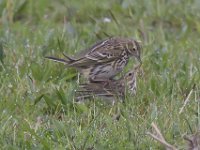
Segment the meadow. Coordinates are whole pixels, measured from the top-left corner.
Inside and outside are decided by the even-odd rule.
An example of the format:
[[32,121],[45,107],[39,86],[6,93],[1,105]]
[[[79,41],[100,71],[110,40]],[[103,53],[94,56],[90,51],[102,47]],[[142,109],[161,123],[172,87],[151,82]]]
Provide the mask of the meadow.
[[[180,149],[185,149],[186,143],[182,136],[196,133],[200,128],[200,4],[200,0],[194,0],[186,1],[176,0],[103,0],[99,1],[89,0],[42,0],[38,1],[30,0],[0,0],[0,113],[0,149],[108,149],[165,149],[162,145],[145,134],[151,130],[151,123],[155,122],[168,142]],[[62,53],[72,55],[79,51],[88,48],[98,41],[113,36],[117,36],[133,38],[142,41],[142,63],[143,75],[137,77],[137,94],[134,98],[128,94],[124,103],[118,102],[114,105],[95,99],[81,103],[74,103],[74,90],[77,86],[77,71],[71,68],[67,68],[62,64],[46,60],[45,56],[52,56],[63,57]],[[136,62],[132,59],[126,69],[127,70]],[[187,105],[183,104],[187,99]]]

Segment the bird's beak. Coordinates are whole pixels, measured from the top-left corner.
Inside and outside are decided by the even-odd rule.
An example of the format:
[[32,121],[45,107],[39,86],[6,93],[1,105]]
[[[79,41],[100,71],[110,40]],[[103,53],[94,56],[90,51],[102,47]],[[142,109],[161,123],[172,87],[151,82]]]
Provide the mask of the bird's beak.
[[140,56],[138,56],[137,59],[139,61],[140,65],[142,65],[142,61]]

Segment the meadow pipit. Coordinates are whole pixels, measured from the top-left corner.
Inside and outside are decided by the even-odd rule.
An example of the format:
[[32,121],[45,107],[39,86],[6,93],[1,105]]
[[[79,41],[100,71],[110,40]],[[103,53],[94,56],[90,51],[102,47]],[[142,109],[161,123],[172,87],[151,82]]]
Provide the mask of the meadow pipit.
[[114,102],[116,99],[117,98],[124,100],[126,92],[126,88],[129,94],[134,95],[136,94],[136,76],[139,66],[136,67],[124,75],[124,76],[117,80],[110,80],[108,84],[105,85],[104,82],[95,82],[83,84],[82,83],[77,91],[76,89],[76,94],[75,96],[77,101],[80,101],[91,98],[95,96],[110,100]]
[[91,82],[102,81],[110,80],[120,72],[121,72],[126,65],[127,65],[129,58],[129,57],[133,56],[137,58],[141,64],[140,52],[141,54],[141,47],[140,42],[137,41],[132,39],[126,38],[114,37],[102,41],[96,44],[90,48],[82,52],[73,58],[66,55],[64,55],[66,59],[62,59],[53,57],[50,56],[45,58],[47,58],[58,62],[61,62],[65,64],[69,67],[73,67],[79,70],[83,76]]

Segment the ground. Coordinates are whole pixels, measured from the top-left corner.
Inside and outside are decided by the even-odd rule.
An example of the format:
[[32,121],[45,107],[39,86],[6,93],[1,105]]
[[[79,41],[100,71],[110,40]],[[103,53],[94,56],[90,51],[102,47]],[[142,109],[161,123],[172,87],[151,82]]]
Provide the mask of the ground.
[[[164,149],[164,147],[145,134],[151,130],[151,123],[155,122],[168,142],[183,150],[186,142],[181,138],[185,134],[191,134],[197,132],[200,126],[200,8],[200,0],[194,0],[186,1],[176,0],[109,0],[96,1],[92,0],[42,0],[38,1],[30,0],[0,0],[0,110],[1,114],[0,121],[0,148],[5,149]],[[137,94],[134,98],[128,95],[124,103],[118,102],[114,105],[96,99],[79,104],[74,103],[74,90],[77,86],[77,70],[67,68],[62,64],[57,63],[44,59],[45,56],[52,56],[63,57],[62,52],[70,55],[87,48],[96,42],[111,36],[119,36],[133,38],[141,41],[143,46],[142,52],[143,70],[143,76],[139,76]],[[126,71],[136,62],[132,59],[126,69]],[[189,101],[185,106],[184,100]],[[179,112],[183,106],[183,112]],[[115,115],[119,115],[116,120]]]

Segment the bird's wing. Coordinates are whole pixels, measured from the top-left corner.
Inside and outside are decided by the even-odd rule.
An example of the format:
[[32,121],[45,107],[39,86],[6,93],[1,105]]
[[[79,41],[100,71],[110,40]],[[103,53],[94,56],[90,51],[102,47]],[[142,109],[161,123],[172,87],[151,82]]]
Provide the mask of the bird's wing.
[[80,85],[78,90],[76,91],[77,95],[76,98],[80,100],[81,99],[87,99],[91,98],[95,96],[99,97],[103,97],[107,99],[120,98],[124,99],[123,98],[123,91],[122,93],[118,87],[117,88],[118,84],[114,82],[116,81],[113,81],[111,85],[107,84],[109,85],[104,85],[101,83],[96,83],[82,84]]
[[95,44],[95,45],[88,49],[83,51],[73,58],[65,55],[64,53],[64,55],[67,60],[55,58],[53,57],[46,57],[55,61],[62,62],[69,65],[69,66],[78,67],[87,67],[93,65],[99,64],[100,63],[104,63],[111,62],[119,58],[124,54],[122,53],[127,51],[125,51],[127,40],[127,39],[118,38],[114,37],[116,38],[110,38],[99,42]]
[[99,45],[98,45],[92,49],[89,53],[85,55],[85,58],[90,59],[96,61],[100,63],[109,62],[114,60],[120,57],[123,51],[124,51],[124,46],[119,43],[113,43],[110,41],[105,42],[107,41],[103,42]]
[[91,64],[94,65],[96,64],[110,62],[118,58],[122,55],[122,53],[124,50],[124,43],[120,41],[116,38],[109,38],[109,39],[99,42],[90,48],[86,50],[81,52],[79,55],[79,57],[75,56],[76,60],[70,65],[73,66],[78,66],[83,65],[83,66]]
[[97,91],[102,90],[104,85],[102,84],[104,83],[90,83],[86,84],[80,84],[79,88],[80,87],[81,90],[82,88],[82,91],[89,91],[89,92],[93,91]]

